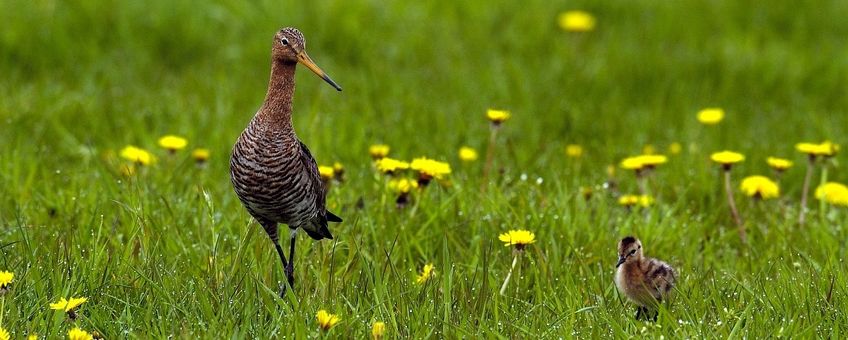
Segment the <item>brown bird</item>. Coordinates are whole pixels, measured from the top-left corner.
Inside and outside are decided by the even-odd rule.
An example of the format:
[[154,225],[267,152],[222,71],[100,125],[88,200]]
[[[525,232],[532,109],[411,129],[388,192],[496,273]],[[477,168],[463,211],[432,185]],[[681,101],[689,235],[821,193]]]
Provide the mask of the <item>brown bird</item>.
[[[275,34],[271,51],[271,74],[267,92],[263,104],[235,143],[230,162],[230,177],[236,193],[247,210],[265,230],[273,243],[281,261],[289,286],[294,287],[294,256],[297,229],[302,229],[312,238],[317,240],[334,238],[328,228],[328,222],[342,222],[341,218],[326,210],[325,203],[326,189],[320,177],[316,162],[305,144],[296,136],[292,123],[292,99],[295,87],[295,67],[300,62],[339,91],[343,89],[315,64],[305,51],[305,41],[301,32],[288,26]],[[289,225],[290,233],[290,248],[288,262],[279,243],[278,223]],[[280,296],[284,295],[286,288],[284,283],[280,288]]]
[[[668,297],[676,279],[676,272],[671,266],[664,262],[656,259],[643,257],[641,242],[633,236],[627,236],[620,241],[618,247],[618,260],[615,281],[618,290],[637,306],[636,319],[647,318],[657,321],[659,303]],[[655,311],[652,317],[648,313]]]

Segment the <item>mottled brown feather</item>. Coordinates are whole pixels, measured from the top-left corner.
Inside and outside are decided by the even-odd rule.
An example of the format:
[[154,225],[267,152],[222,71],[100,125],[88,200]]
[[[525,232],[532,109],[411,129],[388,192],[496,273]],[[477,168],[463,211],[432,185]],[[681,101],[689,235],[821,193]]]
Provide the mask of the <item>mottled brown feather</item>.
[[642,307],[654,307],[669,296],[675,284],[677,274],[673,268],[665,262],[652,258],[643,257],[641,244],[638,240],[625,238],[619,245],[619,256],[625,256],[627,260],[618,267],[615,280],[616,286],[629,300]]
[[314,239],[333,238],[327,227],[327,213],[325,205],[326,190],[318,172],[317,163],[304,143],[299,140],[293,128],[292,119],[292,100],[295,88],[294,76],[297,63],[278,42],[283,37],[287,38],[293,48],[303,48],[306,44],[298,30],[287,28],[277,33],[272,51],[271,75],[265,99],[262,105],[234,145],[230,165],[231,180],[236,194],[250,214],[259,221],[274,242],[278,240],[277,223],[287,224],[291,229],[303,228]]

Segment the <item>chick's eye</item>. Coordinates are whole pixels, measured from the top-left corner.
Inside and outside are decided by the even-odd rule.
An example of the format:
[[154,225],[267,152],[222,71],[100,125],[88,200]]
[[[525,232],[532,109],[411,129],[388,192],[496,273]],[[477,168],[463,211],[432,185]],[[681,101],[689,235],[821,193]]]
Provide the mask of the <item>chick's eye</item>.
[[636,251],[636,249],[634,249],[628,254],[630,255],[634,255]]
[[283,38],[281,41],[282,44],[286,46],[290,45],[289,44],[289,42],[287,38]]

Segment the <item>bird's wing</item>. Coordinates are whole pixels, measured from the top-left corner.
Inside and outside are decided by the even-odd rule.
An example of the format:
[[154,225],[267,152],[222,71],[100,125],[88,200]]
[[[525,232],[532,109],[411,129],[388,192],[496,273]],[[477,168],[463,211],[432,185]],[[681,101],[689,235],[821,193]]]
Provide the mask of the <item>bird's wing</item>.
[[315,205],[322,214],[325,210],[326,187],[320,177],[316,160],[314,158],[306,145],[302,141],[298,140],[300,148],[300,158],[306,171],[307,171],[309,180],[313,187],[319,189],[315,199]]

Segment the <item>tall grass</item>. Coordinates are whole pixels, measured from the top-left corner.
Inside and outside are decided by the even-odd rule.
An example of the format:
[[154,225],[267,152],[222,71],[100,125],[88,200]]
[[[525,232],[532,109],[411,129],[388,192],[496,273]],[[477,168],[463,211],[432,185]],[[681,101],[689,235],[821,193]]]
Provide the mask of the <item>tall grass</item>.
[[[848,2],[736,1],[522,2],[446,1],[386,3],[382,1],[298,2],[183,1],[111,2],[12,1],[0,2],[0,239],[0,269],[17,273],[12,291],[6,294],[4,326],[16,339],[33,332],[51,337],[63,336],[71,325],[46,305],[64,295],[89,296],[76,324],[112,338],[318,336],[314,313],[325,308],[344,319],[329,335],[363,338],[374,320],[385,321],[390,336],[407,337],[660,337],[840,337],[846,326],[845,208],[814,209],[803,229],[796,225],[804,158],[793,150],[794,142],[830,139],[845,144],[848,67],[844,38],[848,33]],[[265,96],[272,33],[287,24],[303,30],[311,57],[346,89],[339,93],[306,71],[299,71],[294,126],[320,163],[342,162],[347,168],[347,181],[333,186],[327,203],[346,220],[333,228],[335,241],[301,241],[296,263],[298,286],[282,301],[274,291],[283,277],[268,239],[249,218],[229,187],[228,151]],[[675,298],[654,325],[640,322],[612,284],[616,240],[628,233],[642,238],[648,255],[668,260],[682,272]],[[769,173],[764,158],[777,154],[797,161],[782,179],[784,197],[779,201],[754,202],[737,196],[749,233],[749,245],[741,244],[725,206],[719,168],[709,163],[708,153],[727,148],[745,152],[748,161],[734,168],[734,176]],[[374,172],[367,153],[368,144],[391,144],[393,157],[408,159],[422,155],[454,163],[449,187],[431,186],[406,209],[397,210],[383,178]],[[603,187],[606,167],[650,144],[663,151],[671,142],[681,142],[685,149],[656,171],[650,184],[658,203],[646,211],[626,212]],[[124,178],[110,155],[129,143],[156,150],[155,139],[169,132],[188,137],[192,147],[209,147],[213,156],[206,168],[197,168],[184,152],[171,157],[160,151],[158,164]],[[510,109],[514,117],[499,130],[493,185],[481,195],[482,163],[460,164],[455,151],[464,144],[484,150],[488,136],[486,108]],[[535,231],[539,241],[527,249],[522,266],[503,297],[496,292],[511,263],[511,252],[496,240],[499,232],[518,227]],[[597,15],[599,28],[589,34],[569,34],[556,27],[556,14],[577,7]],[[716,127],[699,126],[693,115],[707,105],[724,107],[729,116]],[[436,265],[436,278],[423,285],[414,284],[415,273],[429,261]],[[615,176],[621,192],[637,191],[633,175],[620,170]],[[567,159],[563,147],[573,142],[585,147],[583,158]],[[828,179],[848,181],[838,156]],[[596,188],[591,200],[580,197],[580,186]]]

